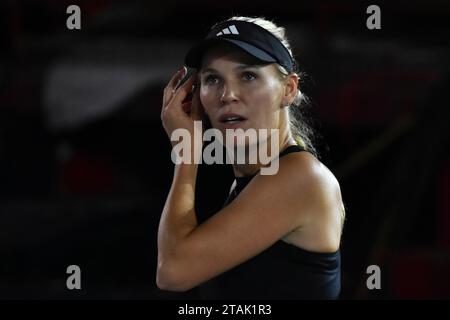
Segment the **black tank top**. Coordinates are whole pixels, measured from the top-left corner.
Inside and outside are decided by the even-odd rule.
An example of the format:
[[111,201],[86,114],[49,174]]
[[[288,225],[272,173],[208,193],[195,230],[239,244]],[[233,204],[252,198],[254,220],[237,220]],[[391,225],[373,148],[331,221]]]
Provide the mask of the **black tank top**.
[[[341,287],[340,270],[340,254],[339,250],[333,253],[321,253],[304,250],[280,239],[271,246],[256,256],[199,286],[200,295],[202,299],[282,299],[290,300],[305,299],[338,299]],[[242,177],[236,177],[236,186],[224,203],[224,207],[235,199],[257,173]],[[279,158],[289,153],[304,151],[304,149],[296,145],[292,145],[280,152]]]

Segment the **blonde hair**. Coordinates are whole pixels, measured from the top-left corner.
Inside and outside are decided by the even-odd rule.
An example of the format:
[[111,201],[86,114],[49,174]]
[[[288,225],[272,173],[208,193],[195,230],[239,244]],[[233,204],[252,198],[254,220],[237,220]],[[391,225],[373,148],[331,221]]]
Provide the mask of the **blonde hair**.
[[[298,144],[315,155],[318,156],[318,155],[312,141],[314,133],[312,129],[304,117],[301,111],[303,105],[308,105],[309,101],[299,88],[294,100],[289,107],[289,126],[291,134]],[[284,27],[277,26],[275,23],[262,17],[234,16],[226,20],[229,21],[243,21],[253,23],[265,29],[270,32],[281,41],[281,42],[287,49],[294,59],[294,56],[289,42],[286,35],[286,31]],[[290,74],[282,65],[276,64],[282,78],[284,78]],[[296,71],[292,71],[295,73],[302,79],[303,73]]]

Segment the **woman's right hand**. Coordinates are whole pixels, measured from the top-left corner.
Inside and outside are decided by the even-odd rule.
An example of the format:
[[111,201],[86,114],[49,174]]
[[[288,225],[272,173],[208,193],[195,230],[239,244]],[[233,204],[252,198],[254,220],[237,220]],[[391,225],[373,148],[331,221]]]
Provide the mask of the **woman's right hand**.
[[186,97],[191,93],[197,77],[197,73],[192,74],[187,81],[178,87],[179,83],[187,73],[187,69],[184,67],[177,71],[173,76],[164,90],[163,103],[161,114],[161,118],[164,128],[170,139],[173,131],[180,128],[187,129],[191,134],[192,138],[194,135],[194,120],[202,120],[204,116],[204,110],[201,104],[199,96],[199,90],[195,90],[191,101],[185,101]]

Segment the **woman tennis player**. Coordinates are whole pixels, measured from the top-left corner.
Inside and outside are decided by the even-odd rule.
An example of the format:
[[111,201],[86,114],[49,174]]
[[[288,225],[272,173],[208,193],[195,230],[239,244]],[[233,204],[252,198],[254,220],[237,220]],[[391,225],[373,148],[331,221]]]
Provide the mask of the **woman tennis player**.
[[[185,64],[196,71],[183,83],[179,84],[187,71],[184,67],[173,76],[164,91],[161,119],[169,138],[176,129],[182,128],[194,135],[194,121],[204,119],[225,136],[229,130],[244,129],[266,130],[277,129],[278,135],[268,135],[265,141],[257,140],[256,145],[273,145],[271,139],[276,139],[277,150],[273,153],[280,163],[276,174],[264,175],[260,171],[268,164],[258,163],[232,163],[235,179],[230,188],[230,193],[222,208],[200,223],[195,208],[195,191],[198,163],[175,163],[173,181],[161,216],[158,234],[158,262],[156,280],[159,289],[173,291],[185,291],[197,287],[203,299],[335,299],[339,297],[341,286],[340,242],[344,216],[344,208],[338,180],[316,157],[309,132],[297,116],[302,96],[299,86],[299,73],[283,28],[263,18],[235,17],[212,26],[206,38],[192,48],[185,57]],[[191,92],[194,96],[190,102],[186,99]],[[198,146],[191,151],[198,152]]]

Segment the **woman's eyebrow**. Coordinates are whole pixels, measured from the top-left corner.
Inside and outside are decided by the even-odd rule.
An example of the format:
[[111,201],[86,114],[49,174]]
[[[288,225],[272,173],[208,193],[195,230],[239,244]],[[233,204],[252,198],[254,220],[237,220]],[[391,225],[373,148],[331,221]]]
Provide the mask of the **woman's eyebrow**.
[[202,69],[201,68],[200,73],[205,73],[209,72],[214,73],[218,73],[218,71],[213,68],[208,68],[210,67]]

